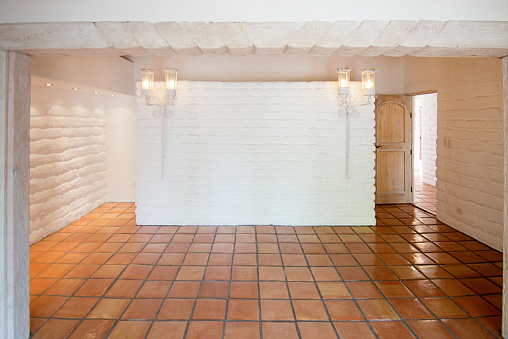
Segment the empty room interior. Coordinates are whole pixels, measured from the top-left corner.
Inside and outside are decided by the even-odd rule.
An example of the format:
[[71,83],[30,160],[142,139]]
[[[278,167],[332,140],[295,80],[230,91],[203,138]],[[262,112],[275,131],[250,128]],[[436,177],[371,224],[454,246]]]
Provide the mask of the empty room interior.
[[[308,4],[295,5],[295,15],[289,17],[281,5],[269,15],[252,3],[236,12],[228,7],[227,14],[201,1],[183,5],[173,17],[145,11],[132,2],[117,14],[112,6],[97,15],[80,4],[80,12],[61,3],[61,18],[48,9],[23,13],[20,3],[7,6],[6,14],[0,14],[0,37],[2,144],[2,260],[0,281],[5,293],[0,309],[0,332],[4,338],[440,338],[504,338],[503,259],[506,220],[506,129],[508,90],[508,16],[508,6],[492,0],[481,6],[474,1],[456,13],[451,5],[438,14],[425,10],[407,13],[369,1],[368,15],[351,5],[336,18]],[[168,7],[159,0],[146,6]]]

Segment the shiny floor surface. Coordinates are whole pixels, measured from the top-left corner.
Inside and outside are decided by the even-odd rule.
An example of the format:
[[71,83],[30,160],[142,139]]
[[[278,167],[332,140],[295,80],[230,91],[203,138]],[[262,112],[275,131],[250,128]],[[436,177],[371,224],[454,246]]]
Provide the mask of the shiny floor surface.
[[31,246],[30,261],[31,329],[33,338],[288,338],[485,338],[500,337],[502,297],[502,254],[439,222],[430,215],[410,205],[380,205],[376,207],[377,227],[205,226],[135,226],[135,206],[130,203],[106,203],[62,230]]
[[437,201],[436,194],[436,187],[423,182],[421,172],[415,172],[413,178],[414,200],[414,204],[419,207],[423,209],[436,215],[436,205]]

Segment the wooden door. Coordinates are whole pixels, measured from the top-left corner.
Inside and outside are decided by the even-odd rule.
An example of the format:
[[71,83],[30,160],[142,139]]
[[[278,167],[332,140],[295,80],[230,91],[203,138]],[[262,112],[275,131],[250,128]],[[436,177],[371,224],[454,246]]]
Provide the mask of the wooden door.
[[410,96],[403,96],[379,95],[376,100],[376,204],[405,203],[412,203],[412,177],[411,148],[412,142],[411,137]]

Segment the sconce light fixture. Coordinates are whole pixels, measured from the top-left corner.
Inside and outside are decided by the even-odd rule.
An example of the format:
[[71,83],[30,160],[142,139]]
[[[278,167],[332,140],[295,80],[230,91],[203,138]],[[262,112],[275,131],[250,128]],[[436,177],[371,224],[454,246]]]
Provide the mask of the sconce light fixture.
[[[350,68],[337,68],[338,78],[338,94],[341,100],[341,106],[347,111],[352,111],[355,107],[360,105],[355,105],[355,100],[353,100],[349,92],[350,88],[349,84],[350,82]],[[375,69],[364,69],[361,71],[362,85],[363,95],[367,97],[367,103],[361,105],[368,105],[372,104],[372,99],[375,98]]]
[[345,136],[345,171],[346,179],[350,180],[350,118],[359,118],[359,113],[357,109],[358,106],[370,105],[375,97],[375,69],[363,69],[361,72],[363,95],[367,97],[367,102],[365,103],[355,104],[357,98],[353,99],[350,93],[350,68],[337,68],[338,78],[338,95],[341,101],[339,104],[339,116],[345,118],[346,122],[345,129],[346,127]]
[[167,118],[172,116],[172,111],[167,109],[174,104],[174,100],[176,99],[177,79],[178,70],[173,68],[164,68],[165,78],[165,94],[161,97],[154,95],[154,85],[155,71],[152,69],[141,69],[141,87],[142,95],[147,106],[156,106],[159,108],[153,112],[153,117],[162,119],[161,128],[161,177],[164,178],[167,174],[167,135],[168,133]]
[[174,104],[174,100],[176,99],[177,77],[178,70],[173,68],[164,68],[165,78],[165,95],[161,97],[153,96],[155,72],[153,69],[141,69],[141,82],[142,96],[143,94],[147,106],[156,106],[160,109],[154,113],[154,117],[167,116],[168,114],[167,108]]

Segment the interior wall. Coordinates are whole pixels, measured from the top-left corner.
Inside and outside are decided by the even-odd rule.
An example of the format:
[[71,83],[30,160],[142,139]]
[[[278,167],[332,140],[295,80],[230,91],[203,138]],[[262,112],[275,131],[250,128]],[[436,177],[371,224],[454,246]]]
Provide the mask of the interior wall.
[[107,200],[110,202],[131,202],[135,201],[135,186],[137,154],[136,149],[136,100],[134,96],[120,94],[112,98],[108,98],[107,121],[107,169],[108,167]]
[[[211,82],[179,81],[177,99],[172,107],[172,116],[165,121],[154,115],[153,107],[148,107],[140,100],[138,107],[137,138],[138,160],[136,187],[137,223],[144,225],[375,225],[374,202],[374,105],[358,106],[359,117],[351,120],[350,179],[346,173],[346,119],[338,115],[337,82]],[[360,94],[360,84],[354,82],[354,97]],[[166,138],[163,137],[163,124],[167,124]],[[164,83],[156,83],[159,92],[163,87]]]
[[34,243],[71,223],[106,201],[107,193],[107,98],[89,93],[77,93],[70,90],[64,91],[34,86],[32,90],[30,116],[30,242]]
[[[136,104],[132,89],[134,85],[132,63],[119,57],[32,57],[31,137],[30,176],[30,242],[35,242],[67,225],[106,201],[135,201],[135,171],[136,163],[135,134],[136,118],[134,113]],[[47,88],[44,83],[52,83]]]
[[401,20],[479,20],[505,21],[508,10],[508,2],[501,0],[428,0],[421,2],[402,0],[389,0],[385,1],[367,0],[352,2],[325,0],[303,1],[277,1],[263,0],[251,1],[217,0],[212,2],[204,0],[189,0],[177,3],[172,1],[154,0],[141,2],[132,0],[110,0],[106,2],[98,0],[91,0],[81,3],[71,2],[63,0],[53,0],[49,3],[29,0],[19,0],[15,1],[1,0],[0,23],[27,22],[102,21],[149,21],[154,22],[171,20],[180,21],[250,21],[254,22],[267,21],[310,21],[365,20],[391,20],[395,18]]
[[138,82],[141,78],[141,68],[151,68],[156,70],[156,80],[163,81],[163,69],[168,67],[179,69],[178,77],[182,80],[203,81],[332,81],[337,81],[337,67],[351,67],[351,81],[361,81],[360,70],[367,68],[376,68],[376,94],[403,94],[403,59],[399,58],[378,56],[374,58],[362,57],[352,57],[348,58],[332,56],[328,57],[300,56],[284,54],[280,55],[246,56],[238,57],[228,55],[212,57],[203,56],[147,57],[138,57],[132,58],[134,65],[134,80]]
[[503,131],[503,102],[501,60],[493,59],[421,58],[406,57],[405,61],[404,76],[404,90],[408,93],[436,91],[438,98],[437,177],[437,219],[497,249],[502,251],[503,237],[503,181],[504,152]]

